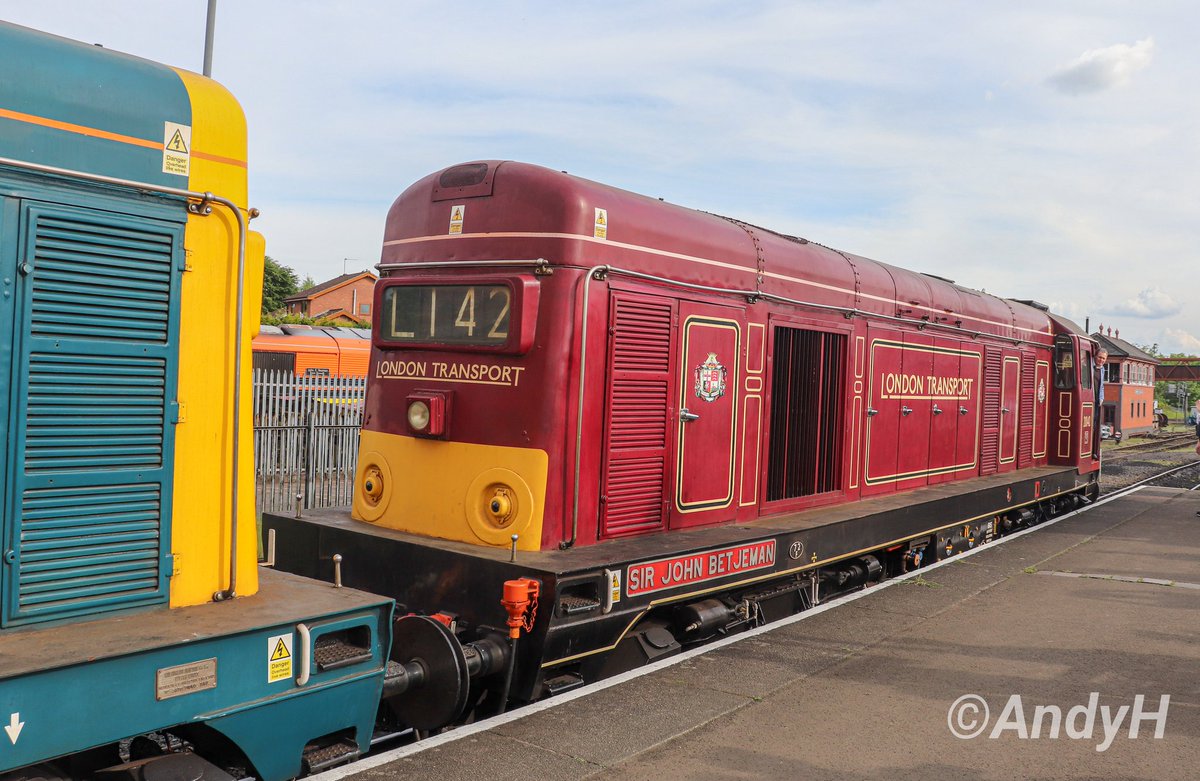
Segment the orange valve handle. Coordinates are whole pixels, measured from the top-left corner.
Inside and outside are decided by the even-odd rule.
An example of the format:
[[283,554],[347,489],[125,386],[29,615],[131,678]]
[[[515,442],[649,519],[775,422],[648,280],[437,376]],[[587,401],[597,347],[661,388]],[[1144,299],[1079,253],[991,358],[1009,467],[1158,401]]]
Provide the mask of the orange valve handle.
[[509,628],[509,637],[514,640],[518,638],[522,629],[527,632],[532,630],[536,614],[540,583],[530,578],[520,578],[504,582],[502,603],[508,615],[507,624]]

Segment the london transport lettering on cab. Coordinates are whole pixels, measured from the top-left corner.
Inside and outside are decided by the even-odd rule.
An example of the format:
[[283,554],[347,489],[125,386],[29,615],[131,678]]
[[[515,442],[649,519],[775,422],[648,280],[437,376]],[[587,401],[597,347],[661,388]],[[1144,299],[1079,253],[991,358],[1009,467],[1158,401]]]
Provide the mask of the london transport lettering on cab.
[[463,381],[515,387],[519,385],[521,374],[526,367],[504,366],[483,363],[403,360],[383,360],[378,363],[376,377],[384,379],[414,379],[440,381]]
[[974,378],[894,373],[886,373],[882,376],[884,397],[925,396],[933,398],[964,399],[970,398]]

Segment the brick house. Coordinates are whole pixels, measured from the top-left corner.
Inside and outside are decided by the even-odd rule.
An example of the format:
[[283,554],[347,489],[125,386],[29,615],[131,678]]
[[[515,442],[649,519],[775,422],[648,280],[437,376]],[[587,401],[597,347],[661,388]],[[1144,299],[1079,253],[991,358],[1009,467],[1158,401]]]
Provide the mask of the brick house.
[[372,319],[373,290],[378,278],[373,272],[365,271],[344,274],[301,291],[285,299],[286,314],[295,314],[315,318],[327,318],[342,321],[349,325],[365,324]]
[[1092,335],[1109,353],[1104,376],[1104,397],[1101,409],[1101,422],[1110,425],[1124,436],[1152,430],[1154,426],[1155,371],[1160,361],[1119,336],[1119,330],[1105,329],[1101,326],[1100,330]]

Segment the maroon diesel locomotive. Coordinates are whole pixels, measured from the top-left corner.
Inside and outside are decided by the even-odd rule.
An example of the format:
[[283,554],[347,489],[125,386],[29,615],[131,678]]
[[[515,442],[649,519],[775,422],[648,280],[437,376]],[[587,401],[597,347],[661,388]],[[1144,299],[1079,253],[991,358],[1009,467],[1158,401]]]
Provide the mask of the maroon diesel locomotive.
[[472,708],[531,700],[679,651],[682,647],[804,609],[823,598],[957,553],[1086,501],[1096,494],[1090,340],[1078,327],[1035,302],[1007,300],[735,220],[680,207],[528,164],[489,161],[453,166],[417,182],[395,201],[386,226],[353,512],[264,518],[278,567],[330,579],[336,554],[346,584],[392,596],[400,603],[388,688],[399,719],[419,728],[440,727]]

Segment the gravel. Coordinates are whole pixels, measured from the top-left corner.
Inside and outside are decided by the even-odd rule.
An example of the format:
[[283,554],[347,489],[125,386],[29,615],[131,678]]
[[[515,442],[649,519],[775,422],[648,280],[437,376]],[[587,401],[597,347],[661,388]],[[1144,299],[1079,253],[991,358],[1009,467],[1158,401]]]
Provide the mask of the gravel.
[[1144,454],[1131,454],[1123,458],[1102,462],[1102,467],[1100,484],[1102,493],[1109,493],[1132,485],[1173,467],[1189,464],[1193,465],[1161,480],[1156,480],[1153,484],[1168,487],[1192,488],[1200,483],[1200,461],[1194,451],[1194,446],[1190,444],[1179,449],[1151,452]]

